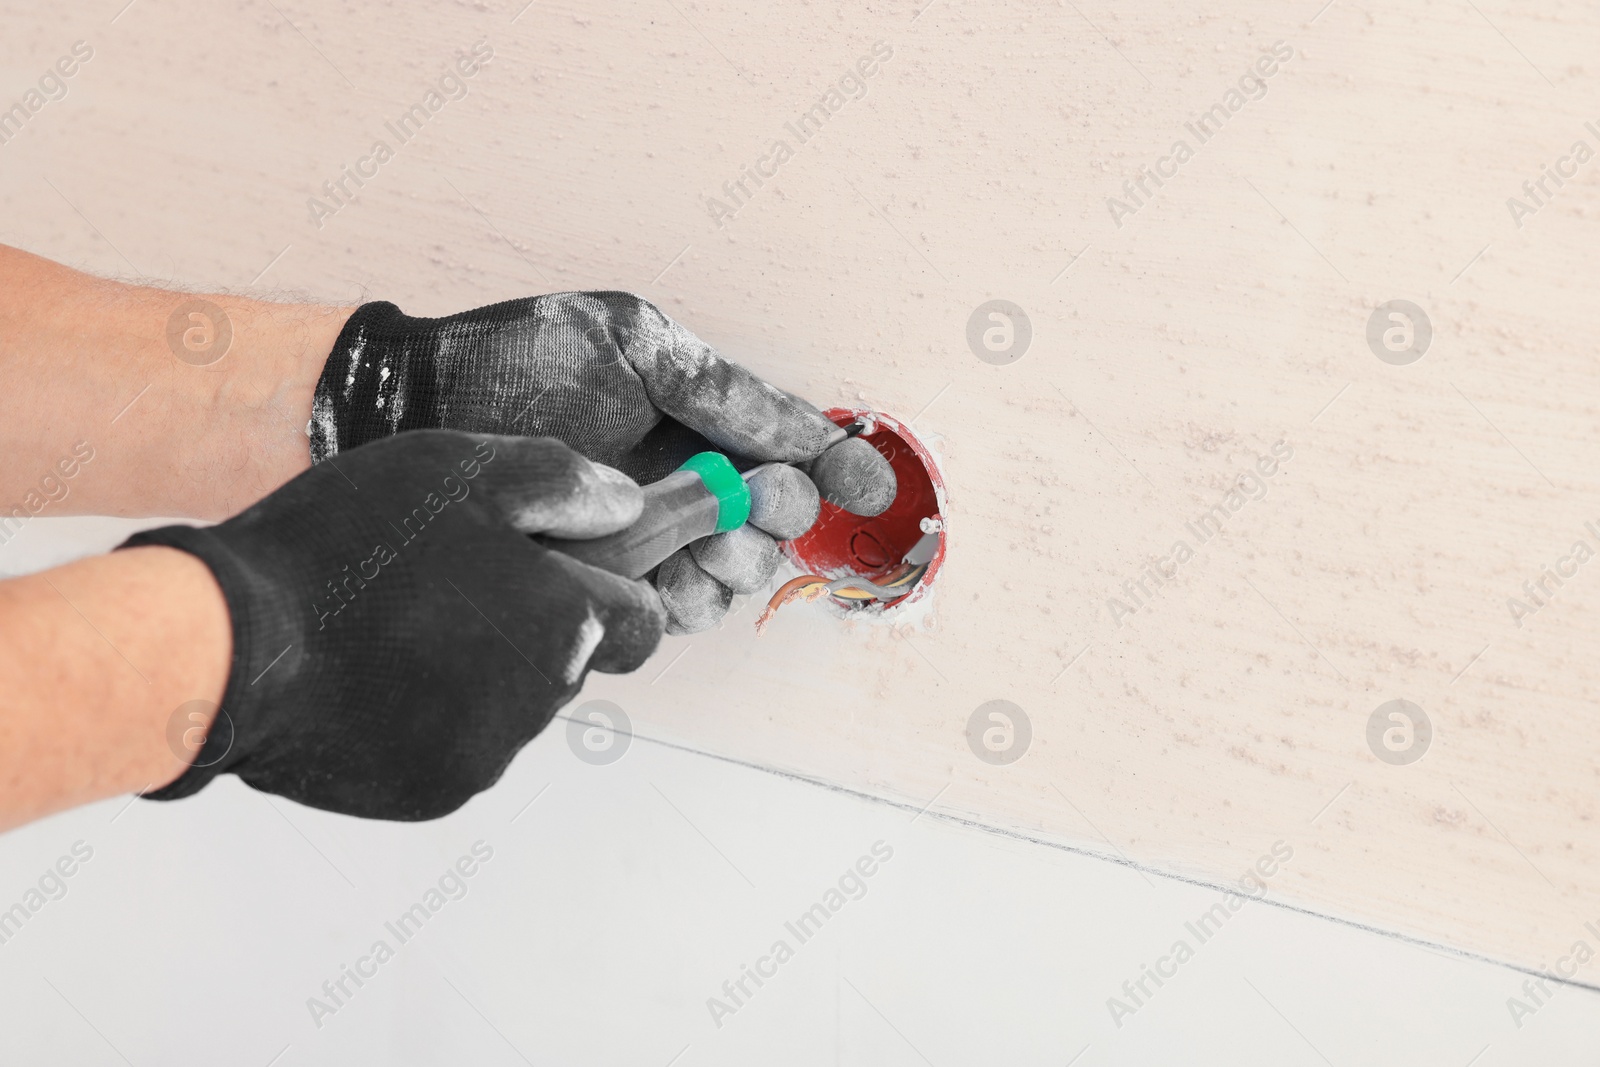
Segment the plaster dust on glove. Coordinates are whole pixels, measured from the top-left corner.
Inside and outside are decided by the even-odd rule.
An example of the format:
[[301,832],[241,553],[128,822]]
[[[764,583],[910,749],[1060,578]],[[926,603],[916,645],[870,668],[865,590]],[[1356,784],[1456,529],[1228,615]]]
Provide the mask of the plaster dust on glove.
[[814,524],[820,511],[821,493],[814,481],[796,468],[784,465],[766,465],[748,477],[751,503],[749,522],[779,540],[789,540],[807,531]]
[[658,572],[656,585],[667,614],[666,633],[679,637],[701,632],[713,626],[726,614],[733,595],[730,589],[709,574],[696,563],[688,549],[681,549],[662,564]]
[[888,461],[868,442],[859,438],[850,438],[827,449],[811,465],[810,476],[817,483],[823,499],[854,514],[866,517],[879,515],[890,507],[897,493],[897,481]]
[[753,525],[747,524],[731,531],[702,538],[688,546],[692,558],[706,573],[720,582],[735,594],[750,594],[760,590],[776,571],[781,559],[781,553],[775,541]]
[[[309,430],[313,462],[406,430],[441,429],[553,438],[646,486],[666,477],[697,452],[721,451],[743,470],[762,464],[820,463],[815,487],[800,470],[769,474],[751,489],[758,501],[750,530],[657,571],[654,581],[672,618],[672,633],[693,633],[716,624],[734,591],[765,583],[779,566],[775,540],[796,537],[814,522],[817,494],[850,507],[872,507],[886,494],[893,499],[894,472],[872,449],[837,443],[841,430],[815,407],[723,357],[710,345],[649,302],[626,292],[565,292],[512,300],[440,318],[411,317],[386,301],[363,304],[346,320],[317,384]],[[715,575],[698,563],[700,555],[711,562]]]

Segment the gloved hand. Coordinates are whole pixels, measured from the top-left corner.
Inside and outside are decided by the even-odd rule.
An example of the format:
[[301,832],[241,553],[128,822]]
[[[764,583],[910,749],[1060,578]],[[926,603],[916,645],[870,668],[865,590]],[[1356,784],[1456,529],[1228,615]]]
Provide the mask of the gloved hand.
[[371,818],[422,820],[447,814],[496,781],[514,756],[580,688],[588,669],[617,674],[635,669],[656,649],[665,622],[661,603],[649,587],[588,566],[534,542],[527,533],[590,538],[623,528],[637,519],[643,503],[639,487],[617,471],[589,462],[555,440],[422,431],[375,442],[305,472],[242,513],[212,528],[172,526],[136,534],[121,547],[161,544],[189,552],[209,566],[225,597],[232,623],[232,664],[220,710],[195,761],[175,782],[146,796],[166,800],[194,794],[219,773],[232,772],[255,788],[328,810]]
[[[413,318],[384,302],[361,305],[344,326],[316,389],[310,433],[313,462],[403,430],[432,428],[556,437],[592,460],[616,467],[642,484],[664,477],[694,453],[712,448],[727,453],[741,469],[769,461],[806,464],[829,452],[814,468],[822,496],[858,514],[876,515],[892,503],[897,487],[890,465],[865,441],[840,441],[842,433],[813,406],[768,384],[730,361],[647,301],[622,292],[558,293],[515,300],[439,319]],[[799,484],[785,491],[786,506],[761,512],[744,528],[703,540],[669,558],[653,577],[668,611],[668,633],[691,633],[713,626],[725,613],[734,592],[756,592],[770,579],[780,560],[775,540],[796,537],[811,525],[817,514],[816,494]]]

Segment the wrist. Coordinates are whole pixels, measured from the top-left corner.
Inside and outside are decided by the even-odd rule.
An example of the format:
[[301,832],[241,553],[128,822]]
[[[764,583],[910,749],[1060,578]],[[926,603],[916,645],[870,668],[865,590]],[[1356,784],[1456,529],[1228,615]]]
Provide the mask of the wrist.
[[308,304],[276,304],[219,294],[187,294],[95,277],[0,244],[0,378],[13,384],[0,392],[0,449],[10,461],[0,473],[0,543],[34,515],[82,514],[222,518],[255,501],[310,465],[306,430],[315,382],[350,309]]
[[146,605],[131,612],[144,633],[131,638],[132,653],[148,681],[141,694],[130,679],[124,697],[135,711],[127,725],[134,732],[126,748],[128,759],[115,792],[146,791],[176,779],[189,766],[214,718],[230,676],[233,644],[229,609],[218,582],[203,560],[180,550],[152,545],[91,560],[103,568],[119,567],[119,596],[126,602]]
[[189,748],[209,726],[229,676],[232,648],[229,612],[219,585],[201,560],[171,548],[150,547],[89,558],[41,573],[0,583],[0,684],[7,696],[0,732],[0,828],[118,794],[150,790],[178,778],[193,757]]
[[219,309],[232,331],[231,349],[212,365],[188,366],[169,354],[169,362],[177,364],[176,386],[198,419],[193,424],[206,429],[163,446],[178,458],[185,483],[181,515],[214,519],[229,517],[265,496],[311,466],[309,429],[316,386],[341,329],[353,308],[308,304],[278,304],[220,297],[205,297]]

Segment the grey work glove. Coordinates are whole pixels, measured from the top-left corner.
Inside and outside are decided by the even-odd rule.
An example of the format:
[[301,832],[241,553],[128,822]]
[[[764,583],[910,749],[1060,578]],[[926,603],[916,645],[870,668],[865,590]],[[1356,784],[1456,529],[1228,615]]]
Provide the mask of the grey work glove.
[[637,518],[644,503],[639,487],[620,473],[589,462],[555,440],[424,431],[377,442],[306,471],[238,515],[212,527],[169,526],[136,534],[122,546],[165,545],[190,553],[207,564],[225,596],[231,620],[232,662],[222,704],[192,765],[171,784],[145,795],[163,801],[192,795],[221,773],[233,773],[255,788],[312,806],[367,818],[422,820],[446,815],[498,780],[516,753],[579,691],[589,670],[618,673],[634,670],[656,650],[664,622],[660,601],[648,586],[592,567],[531,540],[529,533],[588,539],[622,529]]
[[405,430],[439,428],[484,433],[555,437],[590,459],[619,469],[643,485],[663,477],[696,452],[714,448],[729,455],[741,469],[765,462],[797,463],[815,471],[817,488],[797,474],[776,484],[745,527],[697,542],[669,558],[652,577],[667,609],[667,632],[681,634],[707,630],[723,617],[734,593],[756,592],[769,581],[781,560],[776,541],[799,536],[817,517],[817,493],[857,514],[876,515],[891,504],[897,489],[892,469],[875,450],[860,440],[839,441],[839,429],[814,407],[731,362],[646,300],[623,292],[558,293],[514,300],[438,319],[412,318],[385,301],[363,305],[347,320],[317,386],[310,430],[313,462]]

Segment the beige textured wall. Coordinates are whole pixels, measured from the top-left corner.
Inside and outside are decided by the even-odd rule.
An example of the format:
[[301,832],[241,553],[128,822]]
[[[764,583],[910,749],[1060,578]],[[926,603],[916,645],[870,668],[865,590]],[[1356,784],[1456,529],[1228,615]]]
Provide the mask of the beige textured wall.
[[[1600,918],[1594,658],[1600,563],[1590,563],[1519,627],[1505,603],[1600,521],[1592,279],[1600,165],[1591,161],[1519,226],[1505,203],[1580,138],[1600,149],[1593,59],[1600,13],[1581,3],[1432,2],[1398,7],[1232,2],[1200,11],[1165,4],[913,3],[547,2],[202,5],[120,0],[71,13],[6,12],[5,93],[20,92],[79,38],[95,55],[0,153],[3,240],[95,270],[212,286],[392,299],[413,313],[442,313],[536,290],[607,287],[641,291],[736,358],[820,402],[863,402],[910,420],[940,453],[950,491],[951,553],[930,608],[896,628],[796,607],[757,643],[751,606],[718,633],[669,642],[638,676],[593,684],[654,736],[1211,880],[1235,879],[1280,839],[1295,855],[1270,881],[1279,899],[1532,966],[1548,965]],[[1281,439],[1294,453],[1270,480],[1144,609],[1117,624],[1107,602]],[[1372,308],[1397,297],[1426,308],[1435,335],[1425,358],[1405,367],[1379,361],[1364,338]],[[1405,767],[1381,763],[1367,746],[1368,716],[1393,697],[1415,701],[1435,728],[1427,756]],[[1025,308],[1034,336],[1023,359],[1000,367],[977,360],[964,338],[971,311],[997,297]],[[997,697],[1024,709],[1034,737],[1020,762],[996,767],[974,757],[964,734],[972,710]],[[406,144],[384,129],[480,40],[495,57]],[[1278,40],[1294,53],[1206,144],[1184,129]],[[893,55],[805,144],[784,128],[875,48]],[[394,152],[353,203],[315,224],[307,201],[383,138]],[[1183,137],[1196,150],[1148,203],[1115,224],[1105,201]],[[720,226],[705,204],[780,139],[793,156]]]

